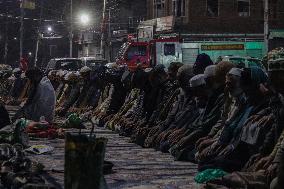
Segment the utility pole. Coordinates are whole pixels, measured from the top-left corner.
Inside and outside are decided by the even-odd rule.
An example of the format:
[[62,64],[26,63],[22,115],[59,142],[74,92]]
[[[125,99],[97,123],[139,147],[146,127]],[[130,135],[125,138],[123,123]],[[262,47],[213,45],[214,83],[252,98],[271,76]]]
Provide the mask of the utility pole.
[[104,0],[103,6],[103,10],[102,25],[102,29],[101,40],[100,49],[100,53],[103,57],[104,59],[105,57],[105,53],[104,51],[105,47],[104,43],[105,45],[105,26],[106,12],[106,8],[107,0]]
[[108,55],[109,57],[108,61],[111,62],[111,53],[112,55],[111,46],[111,10],[109,7],[108,14]]
[[269,0],[264,0],[264,36],[265,50],[265,54],[267,54],[269,50]]
[[8,39],[9,41],[8,36],[8,8],[6,4],[6,15],[5,30],[5,38],[4,53],[4,64],[7,64],[8,48]]
[[69,57],[72,58],[73,56],[73,2],[74,1],[70,0],[70,30],[69,39],[69,43],[70,47],[68,48],[70,48]]
[[23,56],[23,45],[24,29],[24,9],[21,5],[21,12],[20,23],[21,21],[20,30],[20,52],[19,56],[20,54],[19,60],[19,64],[21,60],[21,59]]
[[41,40],[40,29],[40,28],[42,24],[42,20],[43,10],[44,0],[41,0],[40,9],[41,7],[40,13],[40,17],[39,24],[37,32],[37,39],[36,44],[35,55],[34,62],[34,66],[37,66],[38,53],[40,38]]

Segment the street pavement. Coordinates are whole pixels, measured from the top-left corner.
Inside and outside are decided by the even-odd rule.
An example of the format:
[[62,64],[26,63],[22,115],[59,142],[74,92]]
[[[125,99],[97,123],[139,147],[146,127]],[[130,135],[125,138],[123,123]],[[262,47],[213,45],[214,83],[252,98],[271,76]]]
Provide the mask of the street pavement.
[[[102,128],[96,128],[95,131],[97,137],[104,137],[108,139],[106,151],[105,160],[110,161],[114,164],[113,173],[104,176],[110,189],[197,189],[201,186],[196,185],[193,179],[197,171],[197,166],[189,162],[181,162],[175,161],[171,155],[162,153],[153,149],[146,149],[129,142],[129,138],[123,137],[109,130]],[[39,139],[35,140],[31,140],[29,145],[44,144],[49,145],[54,147],[54,151],[50,154],[42,155],[34,155],[30,154],[28,155],[33,161],[37,161],[43,164],[48,173],[43,175],[45,179],[59,189],[64,187],[64,149],[65,143],[64,139],[55,139],[51,140],[43,139]]]
[[[111,161],[114,165],[112,174],[106,175],[105,176],[109,189],[184,189],[199,188],[194,182],[193,178],[196,173],[197,168],[194,164],[187,162],[176,162],[169,154],[165,154],[154,150],[155,149],[145,149],[135,144],[128,142],[129,138],[122,137],[108,130],[97,128],[95,131],[97,137],[104,137],[108,139],[105,160]],[[44,164],[49,174],[44,176],[50,183],[55,185],[59,188],[63,188],[64,178],[64,139],[55,139],[53,140],[43,140],[31,141],[31,144],[44,144],[52,146],[55,148],[52,154],[48,155],[30,155],[31,159]]]

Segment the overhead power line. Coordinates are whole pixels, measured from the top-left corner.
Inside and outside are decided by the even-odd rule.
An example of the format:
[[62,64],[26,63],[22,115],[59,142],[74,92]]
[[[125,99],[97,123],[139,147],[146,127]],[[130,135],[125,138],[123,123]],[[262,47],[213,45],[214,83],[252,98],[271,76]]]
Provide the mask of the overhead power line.
[[[7,18],[18,19],[16,20],[20,19],[20,16],[15,16],[8,14],[8,15],[1,13],[0,12],[0,17],[9,17]],[[46,19],[42,20],[44,22],[52,22],[63,23],[67,21],[61,20]],[[41,19],[37,18],[34,18],[24,17],[24,20],[29,20],[38,21]]]

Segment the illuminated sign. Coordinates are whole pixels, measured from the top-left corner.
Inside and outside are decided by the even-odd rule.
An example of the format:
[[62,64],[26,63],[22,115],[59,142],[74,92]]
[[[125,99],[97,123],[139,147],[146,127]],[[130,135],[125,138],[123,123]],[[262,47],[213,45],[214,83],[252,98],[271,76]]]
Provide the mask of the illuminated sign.
[[215,45],[201,45],[201,50],[205,51],[218,50],[244,50],[245,48],[244,44],[217,44],[219,45],[213,44]]

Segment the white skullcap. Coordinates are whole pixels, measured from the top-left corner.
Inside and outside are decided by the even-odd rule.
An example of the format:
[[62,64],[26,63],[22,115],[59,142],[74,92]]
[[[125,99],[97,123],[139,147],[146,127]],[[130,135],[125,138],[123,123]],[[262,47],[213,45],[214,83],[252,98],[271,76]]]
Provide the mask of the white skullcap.
[[154,69],[152,68],[146,68],[144,71],[147,73],[152,71]]
[[15,81],[16,79],[17,78],[13,75],[9,77],[8,80],[11,81]]
[[107,63],[106,66],[108,68],[115,68],[117,65],[115,62],[113,63]]
[[26,77],[25,73],[22,73],[20,77],[23,79],[26,78]]
[[58,72],[57,70],[56,76],[60,76],[61,77],[63,72],[64,71],[60,70]]
[[66,70],[64,70],[63,72],[62,70],[61,77],[67,76],[66,75],[69,73],[71,73]]
[[205,78],[212,77],[216,75],[216,65],[209,65],[211,66],[207,66],[204,72],[204,76]]
[[241,77],[242,69],[238,68],[233,68],[227,73],[233,75],[240,77]]
[[63,77],[65,74],[66,73],[62,70],[58,70],[60,71],[57,71],[56,75],[60,77]]
[[91,69],[89,67],[85,66],[80,69],[80,73],[85,73],[91,71]]
[[49,71],[48,76],[50,76],[54,75],[55,72],[55,75],[57,75],[57,71],[53,70],[51,71]]
[[19,68],[15,68],[13,71],[13,73],[21,72],[21,69]]
[[206,84],[206,83],[205,79],[204,74],[200,74],[198,75],[197,75],[191,78],[190,81],[190,87],[196,87],[201,86]]
[[[79,77],[80,76],[80,72],[78,70],[77,72],[76,70],[75,75]],[[82,72],[81,71],[81,73],[82,73]],[[84,72],[83,71],[83,73],[84,73]]]
[[69,72],[65,74],[64,77],[65,80],[68,80],[70,75],[71,75],[72,72]]

